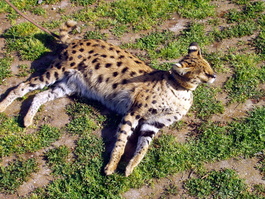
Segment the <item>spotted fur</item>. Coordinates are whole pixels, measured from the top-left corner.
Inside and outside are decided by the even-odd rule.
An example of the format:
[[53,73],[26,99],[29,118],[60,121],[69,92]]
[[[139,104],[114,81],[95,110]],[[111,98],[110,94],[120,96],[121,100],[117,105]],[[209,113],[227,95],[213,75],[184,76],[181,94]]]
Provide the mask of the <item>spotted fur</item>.
[[[45,73],[37,77],[34,77],[20,84],[5,97],[0,104],[0,112],[4,111],[16,98],[21,97],[31,91],[53,85],[54,86],[40,93],[36,94],[28,111],[24,119],[24,124],[26,127],[32,124],[34,116],[42,104],[55,99],[76,94],[100,101],[104,105],[122,115],[123,119],[119,125],[117,133],[117,141],[112,151],[109,163],[106,165],[105,170],[106,175],[110,175],[115,171],[123,153],[128,139],[138,126],[140,133],[135,153],[126,168],[125,175],[130,175],[135,167],[139,164],[147,151],[151,141],[159,130],[165,126],[169,126],[174,122],[179,120],[187,113],[191,106],[193,99],[192,92],[201,83],[212,83],[215,79],[215,74],[207,61],[202,58],[199,46],[195,43],[190,44],[187,55],[180,61],[172,66],[171,70],[167,71],[155,70],[128,52],[118,47],[101,40],[82,40],[73,40],[62,52]],[[68,31],[76,24],[67,22],[61,29],[61,37],[63,41],[69,40]]]

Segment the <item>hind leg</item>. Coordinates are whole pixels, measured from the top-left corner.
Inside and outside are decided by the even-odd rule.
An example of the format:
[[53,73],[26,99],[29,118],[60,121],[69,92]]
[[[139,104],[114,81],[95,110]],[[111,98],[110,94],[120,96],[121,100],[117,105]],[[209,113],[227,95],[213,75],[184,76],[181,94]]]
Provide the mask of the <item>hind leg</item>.
[[150,144],[155,134],[159,131],[159,127],[149,124],[146,123],[142,125],[140,131],[140,135],[138,139],[137,147],[133,157],[130,161],[126,168],[125,175],[127,177],[131,174],[133,170],[141,161],[145,155],[148,150]]
[[68,87],[66,83],[62,82],[61,82],[53,88],[47,90],[39,93],[35,96],[31,105],[24,119],[24,126],[26,127],[32,124],[33,123],[33,119],[38,110],[40,106],[49,101],[66,96],[72,95],[74,92]]

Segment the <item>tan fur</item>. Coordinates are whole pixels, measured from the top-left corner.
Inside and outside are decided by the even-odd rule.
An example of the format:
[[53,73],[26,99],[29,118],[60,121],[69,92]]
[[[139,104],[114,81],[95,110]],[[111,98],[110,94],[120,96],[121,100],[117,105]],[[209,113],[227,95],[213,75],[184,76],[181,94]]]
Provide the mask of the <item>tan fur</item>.
[[[28,126],[32,124],[34,115],[36,114],[40,106],[48,101],[58,98],[77,94],[100,101],[104,105],[122,115],[123,119],[118,128],[117,135],[117,140],[112,152],[109,163],[105,166],[105,172],[108,176],[115,171],[122,155],[123,155],[127,140],[132,134],[136,128],[139,129],[140,133],[135,153],[133,157],[126,168],[125,175],[130,175],[133,170],[141,161],[148,149],[150,143],[157,132],[165,126],[169,126],[174,122],[180,120],[188,111],[192,104],[193,99],[192,92],[201,83],[211,83],[215,80],[215,76],[214,72],[207,61],[202,57],[199,46],[195,43],[191,44],[188,50],[188,54],[178,63],[174,64],[170,71],[162,71],[153,69],[137,58],[128,52],[118,47],[101,40],[82,40],[72,40],[50,67],[43,75],[31,79],[21,84],[9,93],[5,99],[0,103],[0,112],[3,112],[16,98],[21,97],[32,90],[41,89],[47,86],[54,85],[53,87],[36,95],[28,112],[24,119],[24,125]],[[75,22],[67,22],[61,28],[61,38],[65,44],[71,39],[67,32],[77,25]]]

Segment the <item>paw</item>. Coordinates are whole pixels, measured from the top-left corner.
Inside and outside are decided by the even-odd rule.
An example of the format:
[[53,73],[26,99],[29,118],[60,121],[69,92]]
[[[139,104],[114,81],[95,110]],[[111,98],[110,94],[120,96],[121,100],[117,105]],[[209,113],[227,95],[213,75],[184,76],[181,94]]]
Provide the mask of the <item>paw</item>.
[[133,168],[132,167],[128,165],[126,168],[125,175],[127,177],[133,172]]
[[125,175],[127,177],[131,174],[136,166],[134,159],[132,159],[129,163],[126,168]]
[[4,112],[7,106],[5,104],[1,103],[0,104],[0,112]]
[[114,173],[116,169],[116,167],[115,167],[109,163],[110,164],[107,164],[104,170],[106,175],[110,175]]
[[28,126],[32,125],[33,121],[33,118],[27,115],[26,115],[24,119],[24,127],[28,127]]

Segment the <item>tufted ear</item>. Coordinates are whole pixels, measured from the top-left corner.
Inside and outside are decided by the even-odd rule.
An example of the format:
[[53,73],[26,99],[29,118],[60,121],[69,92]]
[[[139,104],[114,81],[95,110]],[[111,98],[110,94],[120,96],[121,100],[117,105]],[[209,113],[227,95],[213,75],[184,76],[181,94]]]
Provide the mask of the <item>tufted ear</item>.
[[188,54],[193,56],[197,56],[201,57],[201,50],[198,44],[199,43],[194,42],[192,43],[191,43],[188,49]]
[[173,65],[173,70],[177,72],[179,75],[184,76],[188,71],[189,73],[190,69],[189,67],[184,67],[181,63],[177,63]]

